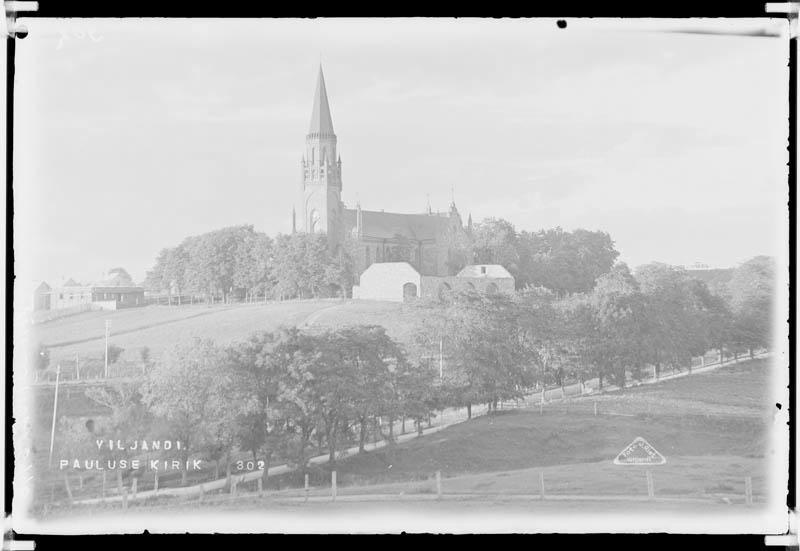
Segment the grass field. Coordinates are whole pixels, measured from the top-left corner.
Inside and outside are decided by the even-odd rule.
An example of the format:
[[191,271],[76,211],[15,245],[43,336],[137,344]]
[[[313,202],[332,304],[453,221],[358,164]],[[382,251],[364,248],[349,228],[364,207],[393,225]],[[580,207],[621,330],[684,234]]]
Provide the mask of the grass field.
[[[438,469],[447,477],[469,474],[581,463],[609,462],[637,436],[642,436],[668,459],[677,457],[714,456],[753,458],[763,456],[765,448],[766,423],[763,419],[752,417],[681,416],[677,415],[595,416],[577,412],[549,412],[514,411],[479,418],[399,446],[394,452],[379,450],[351,458],[338,466],[339,476],[343,484],[371,484],[390,481],[428,479]],[[715,468],[701,474],[705,476],[716,472]],[[752,472],[750,476],[763,474]]]
[[210,338],[221,344],[244,338],[258,330],[275,330],[280,326],[308,325],[314,327],[331,327],[353,324],[379,324],[385,326],[390,335],[399,340],[409,339],[415,330],[417,316],[413,315],[411,308],[400,303],[366,301],[308,300],[235,305],[215,305],[152,306],[107,312],[88,312],[36,325],[31,328],[33,341],[47,345],[51,351],[51,363],[64,359],[73,360],[76,354],[85,357],[103,357],[105,321],[110,320],[111,334],[110,342],[125,349],[121,360],[136,361],[139,348],[148,347],[155,359],[176,342],[188,340],[194,337]]
[[644,385],[577,401],[553,402],[549,409],[569,408],[572,412],[581,407],[585,412],[593,412],[594,402],[598,403],[599,411],[629,414],[672,415],[753,416],[768,415],[775,411],[778,398],[773,395],[770,378],[778,367],[771,358],[751,360],[729,364],[718,370],[664,381],[654,385]]
[[[400,446],[389,462],[385,449],[353,458],[339,468],[344,472],[379,478],[426,477],[437,468],[451,475],[487,471],[610,460],[636,436],[642,436],[664,455],[683,456],[712,455],[750,457],[762,456],[766,451],[766,434],[776,402],[770,382],[770,370],[777,369],[773,359],[765,358],[728,365],[714,371],[591,397],[547,404],[541,416],[538,408],[501,411],[497,415],[480,417]],[[598,416],[594,416],[593,403],[599,402]]]

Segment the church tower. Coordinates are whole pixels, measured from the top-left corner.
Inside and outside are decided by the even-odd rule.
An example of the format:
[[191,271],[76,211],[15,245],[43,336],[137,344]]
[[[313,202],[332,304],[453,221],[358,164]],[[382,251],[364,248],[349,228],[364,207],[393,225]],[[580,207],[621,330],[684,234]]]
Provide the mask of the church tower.
[[301,229],[309,233],[313,232],[326,233],[332,246],[338,243],[343,235],[343,205],[341,199],[342,182],[341,177],[341,159],[337,155],[337,139],[334,132],[322,68],[320,65],[314,98],[310,126],[306,139],[306,150],[302,160]]

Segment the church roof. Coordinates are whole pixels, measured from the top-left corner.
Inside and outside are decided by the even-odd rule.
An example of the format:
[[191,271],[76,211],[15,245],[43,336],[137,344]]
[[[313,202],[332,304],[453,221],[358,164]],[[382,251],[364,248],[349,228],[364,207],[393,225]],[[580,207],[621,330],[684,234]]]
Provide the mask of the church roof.
[[320,65],[317,84],[315,93],[309,132],[309,134],[333,135],[334,131],[330,111],[322,66]]
[[[381,239],[392,239],[402,235],[412,241],[437,241],[447,229],[450,223],[449,217],[445,215],[429,214],[407,214],[361,210],[362,226],[361,234],[366,238]],[[344,219],[348,229],[356,228],[357,209],[344,209]]]

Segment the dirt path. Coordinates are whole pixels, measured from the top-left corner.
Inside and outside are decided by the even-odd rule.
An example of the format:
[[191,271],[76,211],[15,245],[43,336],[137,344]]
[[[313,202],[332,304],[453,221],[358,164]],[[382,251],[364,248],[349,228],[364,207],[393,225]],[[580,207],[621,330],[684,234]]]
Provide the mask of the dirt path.
[[319,319],[323,315],[327,312],[333,310],[340,308],[344,303],[342,302],[331,306],[327,306],[316,311],[307,316],[299,325],[301,328],[313,326]]

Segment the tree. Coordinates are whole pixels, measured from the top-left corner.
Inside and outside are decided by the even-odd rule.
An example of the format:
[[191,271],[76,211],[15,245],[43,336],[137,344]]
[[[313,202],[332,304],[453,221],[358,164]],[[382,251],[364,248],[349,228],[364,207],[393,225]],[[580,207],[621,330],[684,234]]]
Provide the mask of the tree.
[[444,339],[443,351],[447,358],[445,383],[450,399],[467,406],[470,411],[472,403],[485,402],[495,409],[499,400],[519,397],[532,382],[534,376],[530,368],[535,353],[531,343],[525,339],[527,331],[524,311],[512,297],[502,294],[488,294],[473,292],[453,293],[452,299],[443,305],[420,301],[422,323],[417,338],[420,359],[434,357],[438,354],[440,339]]
[[274,252],[274,260],[271,274],[275,284],[275,294],[282,298],[314,298],[328,296],[345,292],[351,286],[354,279],[354,264],[352,254],[353,247],[349,246],[346,237],[345,246],[331,251],[326,234],[315,234],[297,233],[290,235],[279,235],[275,241]]
[[524,340],[525,346],[531,350],[531,358],[540,368],[535,378],[544,384],[547,371],[559,363],[559,357],[563,355],[564,351],[562,319],[558,310],[555,306],[556,296],[552,291],[544,287],[527,287],[517,293],[516,298],[521,316],[521,336]]
[[130,275],[125,268],[121,267],[116,267],[109,270],[108,274],[110,278],[117,277],[126,282],[132,284],[132,279]]
[[290,354],[286,346],[296,333],[283,330],[276,334],[265,332],[257,332],[241,343],[235,343],[228,348],[228,363],[232,380],[230,400],[241,405],[235,413],[236,439],[241,449],[252,453],[255,460],[262,452],[265,460],[264,478],[268,475],[269,465],[274,454],[284,450],[289,420],[285,413],[289,410],[284,403],[281,390],[287,379],[287,358]]
[[309,336],[310,343],[295,355],[293,369],[303,380],[303,394],[309,401],[324,433],[328,448],[330,465],[335,465],[338,437],[346,430],[353,413],[351,394],[354,388],[355,379],[346,350],[341,348],[342,342],[333,331],[328,331],[320,335]]
[[607,232],[579,229],[568,233],[559,227],[552,229],[535,232],[521,232],[518,237],[518,245],[520,265],[517,281],[518,289],[527,285],[542,286],[552,290],[560,296],[570,293],[587,292],[592,290],[598,277],[609,272],[619,254],[615,249],[613,241]]
[[[152,427],[152,418],[142,398],[141,389],[141,383],[120,383],[107,385],[103,387],[89,387],[85,393],[88,398],[108,409],[111,413],[109,417],[103,419],[95,425],[92,432],[95,439],[128,442],[141,439],[141,435],[148,434]],[[129,460],[142,455],[142,451],[134,451],[127,448],[109,447],[103,446],[99,451],[105,459],[114,461]],[[122,469],[116,468],[117,482],[120,491],[122,486]]]
[[597,361],[600,357],[594,353],[601,343],[601,337],[597,325],[591,296],[585,293],[575,293],[559,300],[554,305],[561,320],[561,334],[564,344],[565,355],[571,367],[572,374],[582,383],[594,376],[598,376],[602,388],[603,371],[599,369]]
[[233,279],[234,286],[245,291],[245,296],[253,296],[258,293],[271,293],[274,282],[271,275],[273,256],[273,243],[271,238],[264,234],[252,231],[250,227],[243,235],[237,247]]
[[736,344],[751,351],[755,348],[771,346],[773,320],[774,322],[776,266],[774,259],[766,256],[758,256],[747,261],[735,269],[728,286],[731,299],[731,308],[734,317],[733,326],[733,337]]
[[113,364],[117,362],[119,358],[124,351],[124,348],[113,344],[109,344],[107,348],[108,362],[109,364]]
[[[71,419],[66,416],[59,419],[58,433],[58,444],[57,444],[59,463],[67,493],[72,500],[73,495],[68,473],[73,469],[75,461],[79,464],[78,472],[82,486],[83,472],[86,468],[86,461],[96,459],[97,448],[94,444],[94,435],[88,431],[84,423],[80,420]],[[69,461],[66,468],[62,468],[61,460]]]
[[502,219],[488,218],[473,226],[472,236],[473,262],[477,264],[499,264],[503,266],[513,275],[517,277],[519,273],[519,259],[518,240],[515,228],[510,222]]
[[657,377],[664,363],[673,367],[691,366],[691,356],[705,352],[711,345],[703,314],[710,297],[707,289],[701,281],[692,279],[684,269],[660,263],[652,263],[637,268],[636,279],[645,298],[646,322],[643,328],[646,353],[649,360],[655,367]]
[[348,393],[352,409],[353,421],[359,425],[359,451],[363,452],[368,428],[379,415],[389,412],[392,395],[391,375],[400,365],[400,372],[404,372],[405,356],[400,348],[386,333],[385,328],[378,326],[356,326],[343,328],[334,332],[332,336],[339,344],[343,364],[342,368],[350,373],[353,386]]
[[[179,457],[185,466],[190,454],[201,451],[211,443],[217,443],[228,426],[231,393],[229,371],[225,369],[226,355],[209,340],[194,339],[190,344],[178,344],[149,372],[143,388],[143,401],[154,415],[161,419],[168,434],[182,442]],[[187,472],[184,466],[182,474],[182,484],[186,484]]]
[[603,376],[608,375],[620,388],[626,385],[626,370],[640,366],[644,356],[644,337],[642,329],[647,319],[645,300],[627,266],[620,262],[608,273],[599,278],[589,298],[593,313],[594,328],[590,353],[592,362],[597,366],[601,386]]
[[170,299],[174,291],[180,297],[181,293],[187,286],[187,276],[186,271],[189,260],[188,256],[187,245],[190,240],[188,239],[176,247],[162,249],[157,257],[155,267],[146,273],[145,285],[148,289],[159,292],[167,292]]

